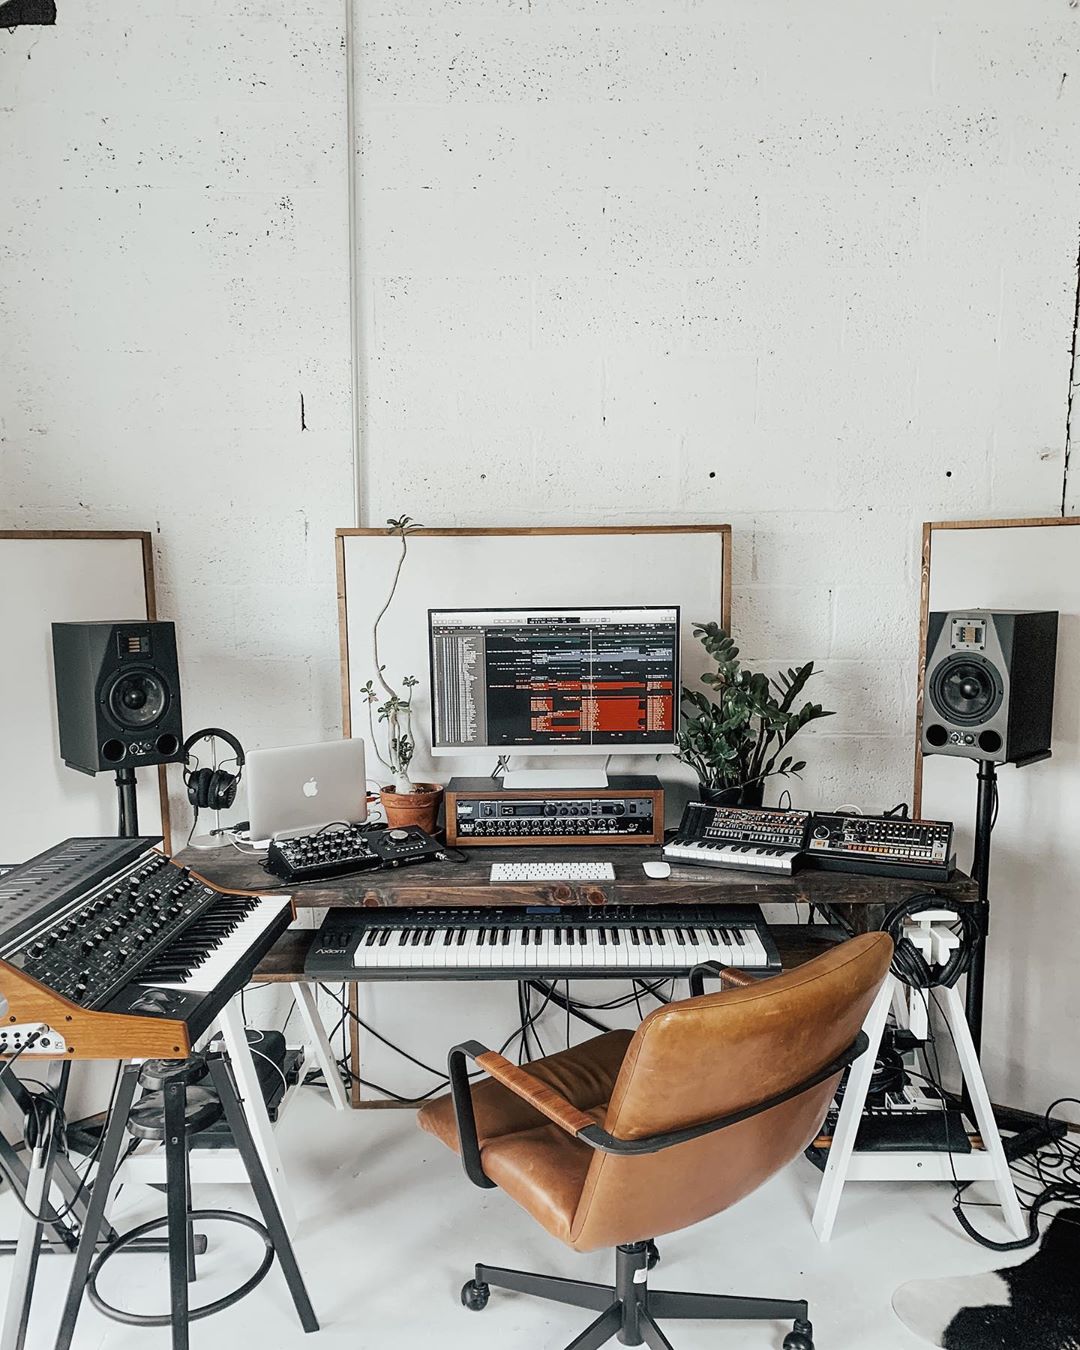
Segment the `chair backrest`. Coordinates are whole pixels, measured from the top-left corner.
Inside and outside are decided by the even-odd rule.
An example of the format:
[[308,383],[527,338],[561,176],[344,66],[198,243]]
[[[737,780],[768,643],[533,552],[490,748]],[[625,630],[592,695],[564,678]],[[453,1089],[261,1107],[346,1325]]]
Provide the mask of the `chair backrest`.
[[[619,1139],[636,1139],[677,1130],[733,1114],[788,1091],[834,1061],[854,1041],[889,968],[893,943],[884,933],[855,937],[791,972],[748,987],[710,994],[665,1006],[644,1018],[628,1048],[607,1109],[605,1128]],[[734,1204],[802,1152],[819,1130],[840,1078],[836,1074],[790,1100],[729,1127],[653,1154],[631,1157],[597,1153],[592,1160],[572,1226],[571,1243],[581,1250],[640,1240],[685,1227]]]

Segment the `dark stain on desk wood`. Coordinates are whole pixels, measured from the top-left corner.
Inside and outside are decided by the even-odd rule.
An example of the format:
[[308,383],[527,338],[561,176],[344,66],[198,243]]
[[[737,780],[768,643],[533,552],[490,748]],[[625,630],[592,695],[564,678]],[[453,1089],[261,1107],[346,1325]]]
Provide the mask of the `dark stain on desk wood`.
[[[660,880],[644,876],[642,862],[661,856],[657,848],[608,847],[590,850],[589,862],[612,862],[615,873],[614,881],[493,883],[488,878],[492,862],[507,862],[505,851],[480,848],[468,851],[466,863],[433,863],[291,886],[267,873],[258,859],[230,849],[212,857],[196,850],[186,850],[177,857],[224,889],[289,891],[297,908],[323,907],[403,906],[478,907],[536,905],[599,906],[611,904],[736,904],[809,903],[841,911],[848,906],[891,907],[928,887],[919,881],[807,870],[786,877],[704,867],[672,866],[670,878]],[[513,862],[582,862],[581,851],[538,847],[515,850]],[[977,901],[976,885],[965,875],[957,872],[949,882],[935,883],[933,889],[944,898],[965,904]]]

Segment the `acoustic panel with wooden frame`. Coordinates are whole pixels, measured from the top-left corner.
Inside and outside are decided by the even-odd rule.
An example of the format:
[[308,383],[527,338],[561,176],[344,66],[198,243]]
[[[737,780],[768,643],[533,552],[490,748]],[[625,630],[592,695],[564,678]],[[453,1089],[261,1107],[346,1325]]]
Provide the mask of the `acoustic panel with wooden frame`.
[[[116,788],[110,773],[91,777],[67,768],[59,757],[51,633],[52,621],[156,619],[156,607],[151,534],[131,531],[0,531],[0,630],[4,639],[4,658],[0,665],[0,743],[3,747],[0,786],[0,865],[21,863],[66,837],[108,835],[117,830]],[[138,779],[139,825],[143,834],[162,834],[169,847],[168,797],[164,766],[140,772]]]
[[1058,1095],[1076,1094],[1075,990],[1080,961],[1080,884],[1077,871],[1080,811],[1080,528],[1080,517],[935,522],[924,527],[923,543],[918,704],[914,798],[917,813],[955,821],[962,867],[970,864],[976,797],[976,761],[919,753],[918,733],[921,717],[928,613],[966,608],[1056,610],[1060,612],[1052,759],[1023,768],[1002,766],[990,866],[991,928],[988,944],[983,1065],[994,1101],[1041,1111]]
[[[694,683],[707,666],[704,654],[692,634],[693,621],[712,620],[730,628],[731,527],[723,524],[705,525],[473,529],[418,529],[408,535],[408,556],[400,575],[397,593],[380,626],[380,654],[392,686],[408,673],[421,678],[414,700],[414,726],[418,742],[413,779],[444,781],[452,774],[474,775],[491,771],[491,755],[430,758],[428,608],[680,605],[682,618],[681,656],[683,683]],[[377,778],[382,771],[370,749],[369,709],[360,688],[376,674],[371,635],[374,622],[389,592],[401,550],[400,537],[386,528],[337,530],[338,585],[344,730],[369,741],[369,773]],[[692,776],[670,756],[613,756],[611,772],[656,772],[663,779],[691,781]]]

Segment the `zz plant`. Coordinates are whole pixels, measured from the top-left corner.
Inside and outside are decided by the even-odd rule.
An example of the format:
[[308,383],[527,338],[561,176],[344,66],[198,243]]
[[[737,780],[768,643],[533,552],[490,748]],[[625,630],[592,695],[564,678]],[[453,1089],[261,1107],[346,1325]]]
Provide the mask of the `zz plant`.
[[695,770],[703,790],[741,787],[758,793],[769,776],[799,775],[806,763],[785,752],[793,737],[809,723],[834,714],[811,702],[795,705],[814,671],[813,661],[771,677],[743,669],[735,641],[714,622],[694,624],[694,633],[716,667],[700,676],[709,693],[683,686],[681,697],[682,717],[678,740],[678,758]]

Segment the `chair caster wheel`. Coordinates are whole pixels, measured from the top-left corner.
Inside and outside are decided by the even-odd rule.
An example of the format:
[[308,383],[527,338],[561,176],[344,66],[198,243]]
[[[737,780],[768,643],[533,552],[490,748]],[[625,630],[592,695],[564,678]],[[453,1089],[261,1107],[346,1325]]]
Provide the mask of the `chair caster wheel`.
[[660,1254],[657,1246],[654,1241],[650,1240],[646,1243],[647,1249],[647,1269],[651,1270],[657,1266],[660,1260]]
[[809,1321],[797,1320],[794,1325],[793,1331],[786,1336],[783,1342],[783,1350],[814,1350],[814,1344],[812,1338],[812,1325]]
[[[484,1309],[489,1301],[490,1289],[488,1285],[477,1281],[473,1279],[465,1283],[462,1288],[460,1297],[462,1305],[472,1311],[480,1311]],[[811,1345],[810,1350],[814,1350]]]

